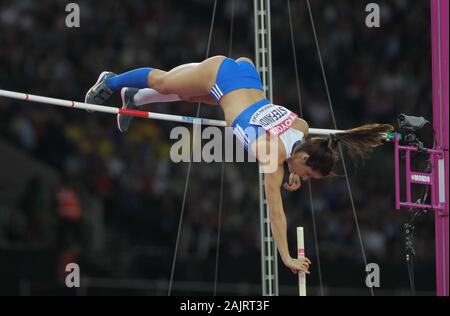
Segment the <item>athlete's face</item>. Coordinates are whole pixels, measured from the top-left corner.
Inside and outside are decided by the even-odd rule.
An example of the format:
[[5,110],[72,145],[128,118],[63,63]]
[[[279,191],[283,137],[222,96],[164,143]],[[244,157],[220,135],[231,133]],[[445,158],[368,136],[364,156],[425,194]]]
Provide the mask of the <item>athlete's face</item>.
[[322,179],[323,177],[319,172],[315,171],[305,163],[308,161],[309,155],[306,153],[302,152],[297,155],[296,156],[291,158],[287,161],[290,173],[294,173],[295,174],[303,181],[307,181],[310,179]]

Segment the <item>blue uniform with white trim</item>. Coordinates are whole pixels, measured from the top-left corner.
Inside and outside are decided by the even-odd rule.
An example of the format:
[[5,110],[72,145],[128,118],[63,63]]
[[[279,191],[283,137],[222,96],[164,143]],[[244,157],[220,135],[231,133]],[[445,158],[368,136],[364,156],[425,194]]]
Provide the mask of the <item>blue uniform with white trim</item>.
[[[278,136],[285,146],[287,158],[291,156],[293,149],[303,141],[304,133],[290,127],[298,116],[282,106],[274,105],[267,99],[263,99],[250,106],[237,117],[232,124],[234,133],[240,142],[241,141],[247,151],[253,142],[255,142],[259,137],[268,133],[274,136]],[[209,93],[218,101],[227,94],[238,89],[258,89],[263,91],[263,87],[258,72],[251,63],[244,61],[237,62],[229,58],[227,58],[222,61],[217,74],[216,81]]]
[[217,73],[216,82],[212,88],[210,93],[218,102],[225,95],[235,90],[242,89],[258,89],[263,91],[263,89],[259,75],[256,69],[251,63],[244,61],[237,62],[229,58],[225,58],[222,62]]

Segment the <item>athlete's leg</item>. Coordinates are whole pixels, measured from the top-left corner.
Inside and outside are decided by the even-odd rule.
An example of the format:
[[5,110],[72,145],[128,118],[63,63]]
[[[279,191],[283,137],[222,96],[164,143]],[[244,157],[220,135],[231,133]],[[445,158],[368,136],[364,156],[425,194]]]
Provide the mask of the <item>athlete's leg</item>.
[[[175,102],[183,100],[181,97],[175,94],[162,94],[156,90],[148,88],[146,89],[141,89],[136,92],[133,96],[133,100],[136,106],[140,107],[141,106],[154,103],[158,103]],[[129,90],[135,88],[124,88]]]
[[[149,76],[149,85],[153,89],[142,89],[135,95],[134,100],[137,106],[159,102],[168,102],[183,101],[195,103],[203,103],[211,105],[218,105],[217,100],[209,94],[210,87],[213,83],[209,83],[206,90],[203,87],[206,78],[211,78],[208,72],[214,72],[213,79],[215,81],[215,73],[217,73],[217,69],[224,57],[220,56],[215,56],[201,63],[191,63],[178,66],[167,72],[155,69]],[[186,87],[193,83],[193,81],[198,81],[192,84],[200,89]],[[203,74],[203,82],[197,77]],[[206,94],[197,94],[201,91],[208,91]]]
[[162,94],[173,94],[188,98],[208,95],[212,86],[215,81],[217,72],[221,62],[226,58],[223,56],[215,56],[197,64],[186,64],[177,67],[168,72],[159,69],[149,68],[140,68],[118,75],[109,72],[105,72],[101,74],[96,84],[90,89],[86,95],[86,103],[102,104],[107,101],[114,92],[126,87],[142,89],[147,88],[152,88]]
[[201,96],[195,97],[189,97],[181,96],[174,94],[161,94],[156,90],[148,88],[149,89],[141,89],[136,92],[133,97],[134,104],[138,107],[148,104],[157,103],[164,103],[182,101],[194,103],[203,103],[211,105],[219,105],[216,99],[210,95]]
[[148,79],[148,85],[162,94],[176,94],[185,98],[202,97],[208,95],[215,81],[218,69],[221,63],[226,57],[222,56],[216,56],[206,60],[201,63],[197,64],[184,65],[181,67],[177,67],[168,72],[161,71],[156,69],[150,72]]
[[[208,59],[201,63],[194,63],[182,65],[175,68],[168,72],[159,72],[152,71],[149,76],[149,86],[163,94],[169,94],[171,93],[179,95],[184,101],[193,102],[199,102],[216,105],[217,101],[210,95],[210,90],[215,81],[218,69],[225,56],[216,56]],[[253,61],[249,58],[245,57],[241,57],[235,60],[239,62],[243,61],[249,63],[254,66]],[[203,88],[204,82],[208,82],[207,89]],[[195,83],[191,82],[193,78],[198,79]],[[183,93],[186,89],[188,89],[188,93]],[[199,94],[202,90],[206,93]],[[208,79],[206,81],[204,77]]]
[[[218,103],[215,98],[209,95],[189,98],[184,98],[174,94],[166,95],[161,94],[157,91],[153,89],[149,89],[123,88],[121,92],[122,104],[122,109],[128,109],[133,110],[138,108],[144,105],[159,102],[169,102],[184,101],[194,103],[204,103],[213,105],[217,105]],[[117,123],[118,127],[121,132],[125,132],[128,130],[131,123],[134,117],[129,116],[125,116],[118,114],[117,119]]]

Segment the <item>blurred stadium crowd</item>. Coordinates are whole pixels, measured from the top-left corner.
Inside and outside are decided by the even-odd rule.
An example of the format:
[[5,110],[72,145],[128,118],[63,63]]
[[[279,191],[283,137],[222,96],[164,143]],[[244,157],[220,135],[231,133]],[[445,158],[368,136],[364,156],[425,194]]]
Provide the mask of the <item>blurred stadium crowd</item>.
[[[83,274],[98,277],[165,280],[169,277],[188,164],[175,164],[170,161],[170,131],[174,123],[136,120],[127,135],[117,131],[115,118],[108,115],[0,99],[0,149],[3,153],[0,189],[0,245],[6,282],[11,290],[23,274],[39,283],[40,272],[25,273],[34,257],[49,263],[46,279],[63,280],[65,263],[80,262]],[[0,88],[66,99],[83,100],[85,93],[104,69],[119,72],[143,66],[168,69],[184,63],[201,61],[205,58],[213,1],[192,0],[77,1],[81,10],[81,27],[70,29],[65,26],[64,1],[0,1]],[[365,1],[314,1],[312,6],[338,126],[341,130],[370,122],[395,124],[398,114],[407,113],[431,118],[431,71],[428,2],[408,0],[377,1],[382,5],[382,28],[370,29],[365,26]],[[408,217],[407,212],[394,212],[393,171],[393,150],[387,145],[375,152],[370,161],[357,169],[349,164],[350,179],[368,260],[379,263],[397,279],[386,280],[385,285],[395,289],[409,287],[404,265],[402,225]],[[219,280],[223,282],[259,282],[259,190],[256,164],[225,164]],[[345,178],[338,178],[312,183],[319,248],[325,284],[329,286],[359,287],[362,257]],[[212,282],[214,274],[221,163],[193,165],[185,211],[176,279]],[[292,1],[293,23],[300,76],[303,114],[313,128],[332,128],[332,121],[305,1]],[[228,1],[219,1],[209,55],[254,56],[253,1]],[[299,112],[286,1],[272,1],[272,30],[274,86],[274,102]],[[295,226],[305,226],[308,235],[307,250],[312,261],[316,263],[308,189],[305,184],[297,194],[283,192],[289,227],[290,246],[295,250]],[[431,215],[421,219],[416,238],[418,287],[428,290],[433,288],[434,242],[433,219]],[[156,112],[195,115],[196,105],[183,103],[152,104],[146,108]],[[200,116],[221,118],[221,109],[203,105]],[[280,272],[282,284],[295,285],[295,281],[281,264]],[[16,160],[6,154],[12,151],[27,158]],[[317,264],[310,282],[317,284]],[[233,35],[230,39],[230,22],[233,15]],[[120,101],[117,95],[111,105]]]

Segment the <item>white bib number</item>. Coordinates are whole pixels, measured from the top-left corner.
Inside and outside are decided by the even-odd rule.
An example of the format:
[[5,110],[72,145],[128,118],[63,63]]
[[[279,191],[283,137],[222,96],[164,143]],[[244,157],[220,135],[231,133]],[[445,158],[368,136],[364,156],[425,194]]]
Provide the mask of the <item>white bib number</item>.
[[268,104],[257,111],[253,114],[250,120],[250,124],[260,126],[274,136],[279,136],[283,134],[290,129],[295,120],[298,116],[296,114],[281,106],[270,104]]

